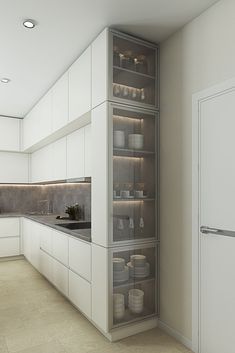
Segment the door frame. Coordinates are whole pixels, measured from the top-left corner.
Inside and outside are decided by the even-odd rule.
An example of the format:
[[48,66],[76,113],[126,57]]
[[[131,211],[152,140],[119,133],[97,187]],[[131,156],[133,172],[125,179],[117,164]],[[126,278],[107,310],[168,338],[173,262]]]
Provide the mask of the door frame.
[[200,130],[201,108],[201,104],[206,101],[213,99],[213,98],[235,90],[235,78],[234,78],[211,87],[194,94],[192,97],[192,350],[197,353],[200,353],[200,279],[200,267],[201,263],[200,258],[200,205]]

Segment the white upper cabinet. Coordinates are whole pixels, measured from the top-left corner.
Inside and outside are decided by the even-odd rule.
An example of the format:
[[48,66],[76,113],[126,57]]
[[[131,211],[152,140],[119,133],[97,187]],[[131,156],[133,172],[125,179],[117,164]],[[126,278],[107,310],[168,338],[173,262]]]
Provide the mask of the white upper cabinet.
[[85,173],[85,169],[84,162],[85,157],[84,153],[85,135],[84,128],[82,128],[67,136],[67,177],[68,179],[75,178],[84,177]]
[[37,151],[31,154],[31,182],[35,183],[36,182],[49,181],[53,180],[53,175],[52,154],[52,145],[48,145]]
[[89,46],[79,58],[75,62],[69,69],[69,121],[72,121],[78,118],[87,112],[91,109],[91,46]]
[[19,153],[7,152],[0,152],[0,165],[2,166],[0,169],[0,183],[28,183],[29,179],[29,159],[28,154]]
[[91,129],[91,124],[90,124],[86,126],[85,126],[84,130],[85,136],[85,157],[84,155],[85,162],[84,160],[85,166],[85,177],[91,177],[92,175],[92,169],[91,152],[91,143],[92,139],[91,134],[92,134]]
[[52,133],[52,90],[48,91],[46,95],[42,97],[38,104],[38,114],[37,129],[38,133],[37,136],[37,140],[36,142],[40,141],[44,138],[48,136]]
[[52,89],[52,131],[54,132],[65,126],[68,122],[68,70],[55,84]]
[[52,133],[52,94],[51,89],[35,106],[26,116],[23,121],[23,150],[26,150],[48,136]]
[[52,165],[53,169],[52,176],[52,180],[62,180],[66,179],[67,175],[66,167],[67,169],[66,162],[67,142],[67,141],[66,137],[63,138],[58,140],[52,144]]
[[20,119],[5,117],[0,117],[0,150],[11,151],[20,151],[20,133],[21,121]]
[[92,46],[92,108],[93,108],[104,102],[104,101],[108,99],[108,44],[109,32],[107,28],[101,32],[97,38],[93,41]]

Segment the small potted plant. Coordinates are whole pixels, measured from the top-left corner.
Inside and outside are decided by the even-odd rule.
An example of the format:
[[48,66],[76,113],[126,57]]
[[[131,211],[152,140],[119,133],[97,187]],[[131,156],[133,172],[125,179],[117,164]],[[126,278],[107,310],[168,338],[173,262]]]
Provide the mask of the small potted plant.
[[82,208],[79,204],[75,203],[77,204],[71,206],[67,206],[65,212],[66,213],[69,215],[69,219],[73,220],[77,220],[77,221],[81,220],[83,215],[82,216],[83,211],[82,213]]

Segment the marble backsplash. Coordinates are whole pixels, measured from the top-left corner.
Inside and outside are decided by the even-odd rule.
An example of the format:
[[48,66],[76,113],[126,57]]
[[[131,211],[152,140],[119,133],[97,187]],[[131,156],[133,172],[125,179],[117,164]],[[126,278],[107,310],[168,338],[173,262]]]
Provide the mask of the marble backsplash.
[[82,206],[84,210],[85,220],[91,220],[91,184],[87,183],[81,184],[64,184],[42,185],[8,185],[0,184],[0,213],[17,212],[21,213],[38,212],[50,212],[63,215],[67,206],[77,203]]

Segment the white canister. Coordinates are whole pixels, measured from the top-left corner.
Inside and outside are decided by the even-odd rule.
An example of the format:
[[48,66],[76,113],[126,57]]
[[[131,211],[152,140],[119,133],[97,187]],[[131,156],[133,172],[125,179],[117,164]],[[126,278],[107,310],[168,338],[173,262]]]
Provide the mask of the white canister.
[[114,147],[119,148],[124,148],[125,146],[125,132],[121,130],[116,130],[115,132],[114,130],[113,143]]
[[128,145],[130,149],[143,149],[144,143],[144,136],[141,134],[129,134],[128,139]]

